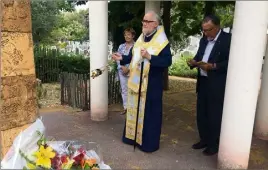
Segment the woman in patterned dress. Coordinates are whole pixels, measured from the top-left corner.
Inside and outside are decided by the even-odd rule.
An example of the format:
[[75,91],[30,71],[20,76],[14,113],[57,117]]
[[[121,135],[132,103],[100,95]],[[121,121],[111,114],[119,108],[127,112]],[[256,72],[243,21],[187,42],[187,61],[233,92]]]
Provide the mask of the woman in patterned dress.
[[[126,114],[127,110],[127,99],[128,89],[127,85],[129,74],[129,64],[125,65],[120,65],[120,63],[121,62],[117,61],[118,69],[118,74],[121,88],[121,92],[123,103],[124,110],[121,114],[123,115]],[[134,43],[134,38],[136,34],[133,28],[128,28],[124,30],[124,33],[125,43],[121,44],[118,49],[118,52],[122,55],[128,55],[135,42]]]

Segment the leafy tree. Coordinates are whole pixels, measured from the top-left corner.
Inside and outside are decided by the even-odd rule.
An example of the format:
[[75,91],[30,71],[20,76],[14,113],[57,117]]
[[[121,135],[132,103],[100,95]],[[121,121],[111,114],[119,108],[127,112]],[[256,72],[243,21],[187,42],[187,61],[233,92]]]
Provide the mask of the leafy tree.
[[145,3],[142,1],[110,1],[108,8],[109,12],[108,14],[109,22],[109,32],[111,32],[112,38],[112,40],[114,44],[114,49],[116,50],[119,45],[124,42],[123,31],[124,29],[128,27],[132,27],[136,32],[136,38],[138,37],[141,32],[141,21],[144,14],[144,9]]
[[62,41],[67,41],[65,40],[74,41],[81,41],[88,40],[89,35],[88,37],[89,32],[87,27],[88,19],[86,22],[86,15],[88,14],[88,10],[82,10],[78,12],[66,12],[62,13],[57,16],[57,21],[55,26],[51,32],[51,34],[50,36],[53,42]]
[[220,2],[222,3],[217,2],[219,3],[215,6],[215,13],[220,17],[221,21],[221,25],[225,27],[232,27],[233,24],[234,12],[235,7],[234,2],[231,2],[227,3],[224,1]]
[[174,1],[172,2],[171,15],[171,39],[173,48],[180,49],[184,48],[188,43],[187,41],[187,37],[191,35],[194,35],[201,32],[200,31],[201,27],[200,26],[200,22],[202,19],[204,15],[203,8],[204,10],[204,3],[200,1],[193,2],[191,1]]
[[32,20],[32,29],[33,39],[35,44],[46,43],[50,42],[50,38],[49,36],[57,21],[57,15],[62,11],[72,11],[74,10],[74,6],[66,0],[31,0]]
[[201,22],[204,16],[210,14],[214,14],[214,13],[220,17],[222,27],[231,27],[233,21],[234,7],[234,1],[227,1],[229,2],[221,1],[214,2],[208,1],[172,1],[171,16],[171,39],[173,48],[177,49],[181,49],[185,47],[188,43],[187,38],[192,35],[201,34]]

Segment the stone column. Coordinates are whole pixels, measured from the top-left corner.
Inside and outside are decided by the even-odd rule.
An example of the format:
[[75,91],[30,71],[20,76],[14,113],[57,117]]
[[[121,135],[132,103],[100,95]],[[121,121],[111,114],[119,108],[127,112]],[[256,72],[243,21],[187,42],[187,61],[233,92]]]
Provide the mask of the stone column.
[[153,11],[157,13],[159,16],[160,14],[160,2],[162,1],[146,1],[145,4],[145,13],[152,10]]
[[268,140],[268,86],[268,62],[268,44],[267,42],[265,57],[264,62],[262,75],[261,86],[259,96],[256,113],[254,130],[254,134],[257,138],[265,140]]
[[[89,18],[90,50],[90,69],[92,70],[106,66],[108,63],[108,1],[89,1]],[[103,121],[108,119],[108,72],[106,71],[101,75],[93,79],[91,78],[90,83],[91,101],[90,99],[91,105],[91,119],[95,121]]]
[[229,59],[229,63],[226,87],[221,131],[220,146],[218,156],[218,167],[221,169],[247,169],[250,151],[255,112],[259,87],[263,55],[266,45],[266,33],[268,22],[268,1],[236,1],[232,39]]
[[31,17],[30,0],[1,0],[1,36],[1,73],[1,78],[0,119],[0,135],[1,157],[6,153],[16,136],[29,125],[36,120],[37,116],[36,82],[33,52],[32,30]]

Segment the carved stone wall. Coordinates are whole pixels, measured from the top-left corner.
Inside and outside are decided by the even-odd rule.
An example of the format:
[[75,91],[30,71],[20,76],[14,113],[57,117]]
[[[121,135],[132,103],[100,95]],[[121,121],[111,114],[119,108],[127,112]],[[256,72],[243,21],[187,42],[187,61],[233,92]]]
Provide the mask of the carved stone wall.
[[0,12],[1,16],[1,63],[1,70],[0,113],[0,135],[1,155],[3,156],[11,145],[13,140],[19,132],[23,130],[36,119],[37,115],[36,83],[35,69],[34,65],[33,48],[31,17],[30,0],[0,0],[1,6]]

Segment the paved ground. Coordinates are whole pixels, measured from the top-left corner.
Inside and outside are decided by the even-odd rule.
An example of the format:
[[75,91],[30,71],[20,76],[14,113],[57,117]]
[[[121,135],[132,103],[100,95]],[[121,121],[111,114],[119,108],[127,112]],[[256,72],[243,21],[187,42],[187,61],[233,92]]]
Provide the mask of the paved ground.
[[[190,90],[191,91],[177,92],[169,92],[165,94],[164,101],[164,114],[161,141],[161,149],[155,153],[149,154],[137,150],[133,153],[133,147],[126,145],[121,142],[121,137],[123,128],[124,116],[119,115],[120,106],[111,106],[109,114],[109,120],[104,122],[92,122],[90,119],[89,112],[76,112],[68,110],[59,109],[55,110],[41,110],[41,114],[44,118],[44,122],[47,128],[47,135],[51,136],[59,140],[69,140],[73,139],[85,141],[91,141],[99,143],[102,147],[102,150],[105,163],[110,165],[114,169],[187,169],[191,170],[198,169],[216,169],[217,156],[207,157],[203,156],[201,151],[195,151],[191,149],[191,145],[197,141],[197,133],[195,123],[195,92]],[[249,169],[268,169],[268,143],[253,138],[252,148],[249,165]]]

